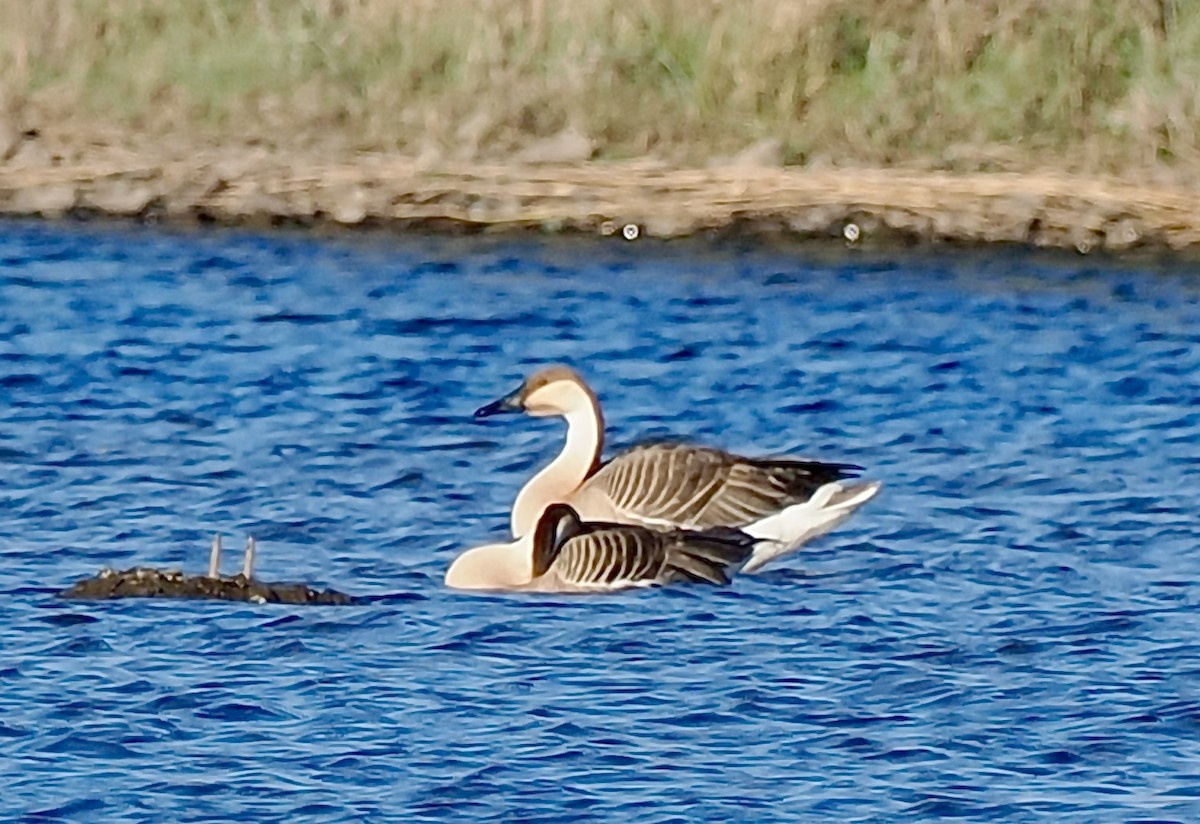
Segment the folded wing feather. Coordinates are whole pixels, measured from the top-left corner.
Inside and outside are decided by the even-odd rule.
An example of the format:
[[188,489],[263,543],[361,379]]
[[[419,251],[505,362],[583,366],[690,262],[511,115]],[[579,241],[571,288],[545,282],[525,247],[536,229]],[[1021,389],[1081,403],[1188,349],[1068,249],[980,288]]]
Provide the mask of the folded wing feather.
[[564,585],[586,589],[617,589],[633,586],[688,581],[725,584],[729,582],[728,568],[743,563],[752,552],[757,540],[737,530],[717,530],[710,532],[660,531],[624,524],[584,523],[579,531],[558,542],[544,567],[546,576]]
[[701,529],[722,525],[744,526],[791,505],[807,501],[824,484],[856,476],[862,468],[849,464],[745,458],[711,448],[686,445],[654,444],[632,448],[602,465],[583,485],[584,496],[602,494],[620,520],[646,525]]

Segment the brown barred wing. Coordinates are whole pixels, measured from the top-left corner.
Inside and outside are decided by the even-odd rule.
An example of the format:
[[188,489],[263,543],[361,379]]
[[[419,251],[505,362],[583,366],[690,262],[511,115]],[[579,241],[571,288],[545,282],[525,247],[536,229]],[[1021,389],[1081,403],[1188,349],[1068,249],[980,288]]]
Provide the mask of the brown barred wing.
[[581,531],[560,542],[549,574],[562,584],[578,589],[620,589],[635,586],[687,582],[724,585],[730,582],[730,570],[741,565],[750,557],[757,540],[737,530],[724,528],[701,532],[681,530],[663,531],[628,525],[583,523]]
[[850,464],[746,458],[712,448],[685,445],[657,444],[636,447],[613,458],[584,483],[586,491],[601,490],[620,520],[652,526],[704,529],[716,526],[745,526],[797,503],[805,503],[822,484],[857,476],[861,468]]
[[583,588],[614,589],[664,582],[663,574],[667,568],[668,548],[665,534],[635,526],[584,524],[584,531],[562,542],[549,572],[563,583]]

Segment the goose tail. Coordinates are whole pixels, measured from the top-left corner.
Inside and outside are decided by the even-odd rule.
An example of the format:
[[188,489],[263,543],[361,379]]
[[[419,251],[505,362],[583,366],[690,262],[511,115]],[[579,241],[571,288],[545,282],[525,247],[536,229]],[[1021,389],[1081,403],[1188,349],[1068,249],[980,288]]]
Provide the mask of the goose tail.
[[794,551],[807,542],[832,530],[848,518],[860,507],[876,495],[882,486],[881,480],[858,483],[831,482],[820,487],[807,502],[795,505],[746,527],[745,531],[761,540],[741,571],[745,573],[755,572],[769,562]]
[[668,550],[667,565],[671,578],[681,577],[688,580],[719,585],[730,584],[730,572],[735,570],[750,558],[760,540],[740,530],[729,528],[715,528],[699,532],[683,531],[675,533],[677,543]]

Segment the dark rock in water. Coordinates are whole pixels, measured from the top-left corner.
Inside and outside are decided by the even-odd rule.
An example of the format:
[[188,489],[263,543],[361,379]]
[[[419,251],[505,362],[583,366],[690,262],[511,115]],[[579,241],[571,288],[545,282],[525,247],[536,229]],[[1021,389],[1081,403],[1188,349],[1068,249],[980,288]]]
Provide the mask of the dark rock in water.
[[154,598],[210,599],[264,603],[327,605],[348,605],[360,602],[355,597],[332,590],[317,591],[302,583],[270,583],[248,578],[241,574],[229,577],[187,576],[176,570],[163,571],[146,567],[137,567],[122,571],[104,568],[94,577],[82,580],[58,594],[63,598],[100,600],[137,597]]

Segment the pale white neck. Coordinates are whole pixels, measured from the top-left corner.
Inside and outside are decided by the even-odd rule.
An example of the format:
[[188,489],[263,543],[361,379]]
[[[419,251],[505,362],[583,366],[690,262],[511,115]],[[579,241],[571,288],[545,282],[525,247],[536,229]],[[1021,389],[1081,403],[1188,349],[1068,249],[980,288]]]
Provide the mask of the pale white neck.
[[554,460],[534,476],[521,490],[514,504],[511,520],[512,534],[519,537],[531,534],[546,507],[555,502],[569,502],[570,497],[587,479],[602,449],[603,421],[598,404],[588,392],[580,388],[570,407],[562,414],[567,423],[567,434],[564,448]]
[[510,543],[481,546],[468,550],[456,558],[446,573],[445,582],[447,586],[460,589],[508,589],[528,584],[532,578],[532,548],[530,539],[522,539]]

